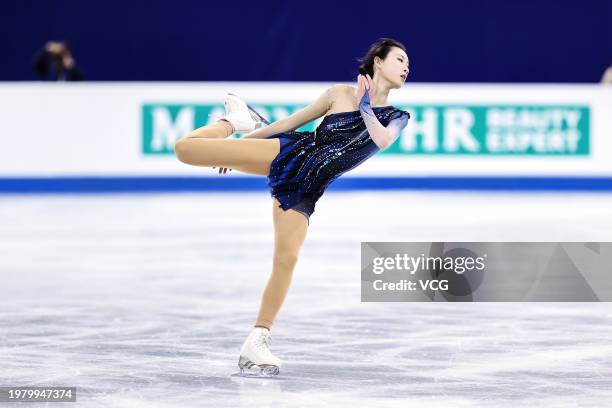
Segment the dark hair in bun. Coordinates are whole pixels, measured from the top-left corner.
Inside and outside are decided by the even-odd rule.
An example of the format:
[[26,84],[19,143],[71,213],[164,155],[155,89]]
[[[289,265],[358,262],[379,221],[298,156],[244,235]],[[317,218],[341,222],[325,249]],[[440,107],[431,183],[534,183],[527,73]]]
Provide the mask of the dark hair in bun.
[[377,56],[383,60],[386,58],[389,52],[392,47],[397,47],[406,52],[406,49],[404,45],[398,41],[388,38],[381,38],[371,45],[366,55],[358,60],[360,64],[358,69],[360,74],[363,75],[369,74],[372,78],[374,75],[374,58]]

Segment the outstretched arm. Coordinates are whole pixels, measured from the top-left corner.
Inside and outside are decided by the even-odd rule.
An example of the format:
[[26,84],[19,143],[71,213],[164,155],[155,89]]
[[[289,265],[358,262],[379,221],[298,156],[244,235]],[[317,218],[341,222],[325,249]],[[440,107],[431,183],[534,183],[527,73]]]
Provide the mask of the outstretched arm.
[[400,134],[402,129],[407,125],[408,119],[407,115],[402,115],[391,120],[386,128],[383,126],[375,115],[372,109],[369,96],[369,92],[371,87],[368,83],[368,78],[360,75],[358,79],[359,84],[358,88],[359,92],[358,95],[363,92],[360,102],[359,107],[360,112],[370,136],[376,145],[382,150],[386,149],[393,144]]
[[269,125],[243,136],[243,138],[266,138],[269,136],[280,133],[296,130],[305,124],[322,116],[328,111],[332,100],[330,94],[333,88],[332,86],[324,92],[310,105],[299,110],[287,117],[274,122]]

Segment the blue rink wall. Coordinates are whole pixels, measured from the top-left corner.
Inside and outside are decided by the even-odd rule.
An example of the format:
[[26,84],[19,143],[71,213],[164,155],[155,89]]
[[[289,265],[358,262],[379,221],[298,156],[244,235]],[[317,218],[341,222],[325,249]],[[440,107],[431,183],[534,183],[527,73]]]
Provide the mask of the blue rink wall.
[[[308,105],[333,83],[244,83],[229,82],[161,83],[24,83],[0,83],[0,110],[3,118],[0,122],[0,193],[75,193],[217,191],[267,191],[266,177],[235,172],[219,175],[217,169],[187,165],[178,161],[174,154],[174,144],[182,135],[218,119],[223,113],[223,97],[228,91],[239,95],[271,121],[282,119]],[[539,191],[612,191],[612,88],[596,85],[408,84],[390,95],[389,103],[409,112],[412,118],[394,144],[336,180],[329,187],[329,191],[406,189],[419,190]],[[297,130],[314,131],[321,117]]]
[[[206,177],[60,177],[38,178],[0,178],[0,193],[17,193],[24,194],[47,193],[79,193],[83,194],[94,193],[183,192],[231,192],[268,190],[264,178],[242,177],[223,178],[222,174],[218,178]],[[326,191],[391,190],[423,190],[434,191],[438,190],[459,191],[521,191],[598,192],[612,192],[612,177],[411,177],[341,177],[333,182]]]

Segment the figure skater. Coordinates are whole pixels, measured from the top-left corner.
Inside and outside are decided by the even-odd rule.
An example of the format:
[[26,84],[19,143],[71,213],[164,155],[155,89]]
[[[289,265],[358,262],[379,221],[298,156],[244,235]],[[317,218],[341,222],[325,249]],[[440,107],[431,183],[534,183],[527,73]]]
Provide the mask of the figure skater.
[[[220,173],[226,173],[229,168],[247,173],[267,176],[273,202],[273,220],[275,237],[272,273],[265,288],[255,324],[241,348],[238,364],[242,375],[250,375],[250,368],[256,365],[255,375],[277,375],[282,362],[270,352],[270,330],[286,296],[301,247],[305,239],[310,216],[314,212],[315,204],[330,183],[342,174],[354,168],[379,151],[392,145],[408,122],[410,114],[387,104],[389,90],[402,88],[409,71],[409,62],[404,45],[392,39],[382,38],[372,45],[360,62],[357,87],[341,84],[335,84],[322,93],[313,103],[289,116],[270,124],[259,114],[235,95],[229,93],[224,100],[225,115],[215,123],[201,127],[182,137],[175,144],[175,154],[180,161],[191,165],[218,168]],[[323,119],[314,132],[298,132],[294,130],[324,115]],[[234,133],[247,134],[240,139],[226,138]]]

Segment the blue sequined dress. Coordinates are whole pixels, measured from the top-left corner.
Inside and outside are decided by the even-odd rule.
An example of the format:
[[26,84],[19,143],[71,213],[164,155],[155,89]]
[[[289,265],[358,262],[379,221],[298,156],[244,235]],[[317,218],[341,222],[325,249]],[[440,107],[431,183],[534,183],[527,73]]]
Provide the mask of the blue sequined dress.
[[[337,112],[326,116],[314,132],[289,132],[272,135],[266,139],[280,138],[280,151],[271,164],[268,182],[272,196],[278,199],[283,210],[293,209],[304,215],[309,222],[310,215],[314,212],[316,203],[330,183],[344,173],[356,167],[381,149],[370,138],[360,111]],[[390,106],[372,108],[377,118],[384,127],[391,121],[405,115],[409,118],[409,113]]]

